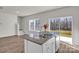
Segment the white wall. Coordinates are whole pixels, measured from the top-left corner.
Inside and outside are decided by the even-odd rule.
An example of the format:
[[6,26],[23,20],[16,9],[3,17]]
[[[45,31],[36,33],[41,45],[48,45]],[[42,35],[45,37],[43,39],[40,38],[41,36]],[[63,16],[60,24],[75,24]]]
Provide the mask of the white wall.
[[9,14],[1,13],[0,14],[0,37],[4,37],[11,36],[16,34],[15,31],[16,33],[15,28],[15,24],[17,21],[17,17],[18,16]]
[[48,18],[62,17],[69,16],[73,16],[73,29],[72,27],[73,34],[72,32],[73,36],[71,37],[73,37],[72,41],[73,45],[79,45],[79,7],[67,7],[65,8],[61,8],[56,10],[52,10],[47,12],[40,13],[28,16],[25,16],[23,20],[25,22],[26,22],[25,26],[24,24],[25,28],[23,28],[26,33],[28,34],[29,32],[29,20],[32,19],[36,18],[40,18],[41,22],[41,25],[45,24],[43,23],[48,23]]

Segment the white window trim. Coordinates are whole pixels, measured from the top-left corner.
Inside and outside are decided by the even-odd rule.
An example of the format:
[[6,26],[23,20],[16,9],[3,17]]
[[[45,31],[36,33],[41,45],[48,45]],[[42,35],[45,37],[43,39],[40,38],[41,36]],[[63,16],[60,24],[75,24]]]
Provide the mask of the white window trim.
[[[33,19],[29,20],[29,31],[33,31],[40,32],[40,29],[38,30],[37,31],[35,27],[36,23],[35,25],[35,20],[39,20],[39,18],[35,18],[37,19]],[[30,22],[34,22],[34,29],[31,29],[30,24]]]

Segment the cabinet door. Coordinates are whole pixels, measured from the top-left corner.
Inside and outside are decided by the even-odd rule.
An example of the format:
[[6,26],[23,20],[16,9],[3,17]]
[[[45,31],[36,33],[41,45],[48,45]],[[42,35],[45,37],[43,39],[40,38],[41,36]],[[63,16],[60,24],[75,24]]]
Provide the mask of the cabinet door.
[[24,39],[24,52],[27,53],[27,48],[28,44],[27,46],[27,41],[28,40]]
[[48,43],[47,49],[48,53],[55,53],[55,42],[52,42]]
[[55,53],[55,38],[53,38],[49,39],[46,43],[43,44],[43,53]]
[[55,53],[55,44],[56,44],[55,40],[56,40],[54,36],[53,38],[52,38],[47,41],[48,47],[47,46],[48,53]]
[[28,41],[27,49],[28,53],[42,53],[42,46],[38,44]]
[[43,46],[43,53],[47,53],[48,52],[47,47],[47,43],[44,43]]
[[60,46],[60,43],[59,36],[57,36],[56,41],[56,46],[55,44],[56,50],[57,52]]

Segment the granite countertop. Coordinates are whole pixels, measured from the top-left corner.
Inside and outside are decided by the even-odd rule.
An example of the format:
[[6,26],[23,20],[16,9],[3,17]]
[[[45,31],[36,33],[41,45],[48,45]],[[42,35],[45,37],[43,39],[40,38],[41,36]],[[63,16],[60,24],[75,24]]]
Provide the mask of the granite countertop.
[[26,34],[22,36],[22,38],[27,40],[38,44],[41,45],[46,42],[49,38],[40,38],[38,39],[30,37],[28,36],[30,35]]

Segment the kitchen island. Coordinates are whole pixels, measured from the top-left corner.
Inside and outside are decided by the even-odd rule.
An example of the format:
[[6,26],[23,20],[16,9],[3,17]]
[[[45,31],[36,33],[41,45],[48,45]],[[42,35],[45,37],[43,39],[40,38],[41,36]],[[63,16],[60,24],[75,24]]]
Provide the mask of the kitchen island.
[[54,53],[58,50],[59,46],[56,46],[60,44],[58,43],[60,42],[56,43],[56,37],[54,36],[55,37],[42,38],[40,37],[39,39],[32,37],[31,37],[27,34],[26,34],[22,36],[24,40],[25,39],[24,43],[25,41],[24,47],[25,45],[25,53]]

